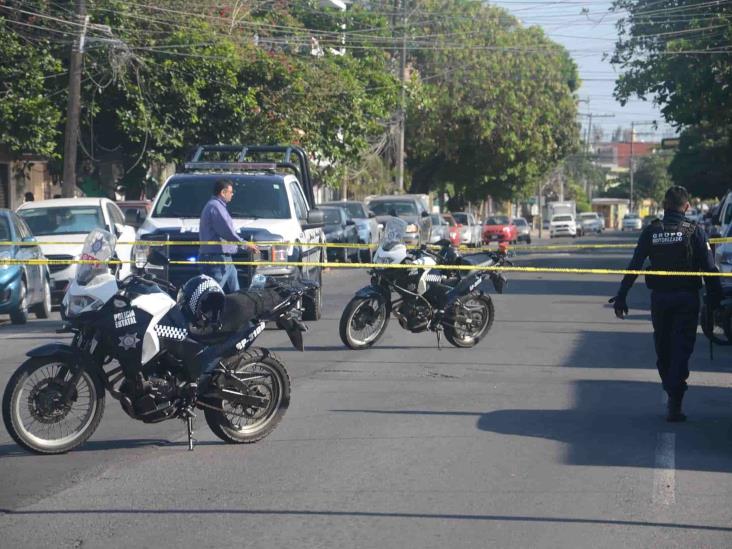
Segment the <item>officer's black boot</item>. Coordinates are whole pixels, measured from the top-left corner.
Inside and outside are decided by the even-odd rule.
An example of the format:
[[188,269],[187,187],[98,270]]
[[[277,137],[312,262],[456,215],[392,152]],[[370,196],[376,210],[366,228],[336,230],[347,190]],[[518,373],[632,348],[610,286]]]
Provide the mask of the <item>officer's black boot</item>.
[[687,420],[686,416],[682,412],[682,403],[683,395],[681,396],[669,396],[667,407],[668,412],[666,418],[666,422],[683,422]]

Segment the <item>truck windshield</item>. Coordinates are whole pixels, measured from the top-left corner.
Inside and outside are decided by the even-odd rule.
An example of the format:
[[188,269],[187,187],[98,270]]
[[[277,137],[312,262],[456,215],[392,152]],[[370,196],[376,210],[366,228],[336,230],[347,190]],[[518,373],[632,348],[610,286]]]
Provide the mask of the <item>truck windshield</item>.
[[572,216],[570,215],[557,215],[552,218],[553,223],[554,222],[568,222],[573,220]]
[[[287,219],[291,216],[287,193],[282,179],[274,177],[227,176],[233,183],[234,196],[228,206],[229,213],[234,218],[246,218]],[[155,217],[199,218],[204,205],[211,199],[213,186],[218,177],[187,177],[176,179],[171,179],[161,192],[152,215]]]

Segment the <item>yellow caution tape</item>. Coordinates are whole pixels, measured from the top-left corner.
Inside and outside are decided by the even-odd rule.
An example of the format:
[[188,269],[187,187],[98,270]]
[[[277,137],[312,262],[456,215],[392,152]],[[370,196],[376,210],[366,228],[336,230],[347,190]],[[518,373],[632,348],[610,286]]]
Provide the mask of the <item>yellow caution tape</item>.
[[[266,242],[244,241],[160,241],[144,240],[142,241],[121,241],[116,243],[120,245],[145,246],[188,246],[211,245],[232,245],[245,246],[253,243],[259,247],[307,247],[334,248],[369,249],[376,249],[380,244],[311,242],[284,242],[278,241]],[[625,243],[623,244],[563,244],[515,246],[511,248],[513,252],[530,253],[536,251],[559,250],[606,249],[635,249],[636,243]],[[20,246],[61,245],[65,246],[74,245],[83,245],[85,242],[26,242],[0,241],[0,246]],[[461,245],[454,248],[464,251],[478,252],[483,251],[496,251],[495,247],[485,246],[473,248]],[[732,243],[731,237],[709,239],[710,244],[721,244]],[[436,245],[427,245],[427,249],[442,249]],[[419,249],[417,245],[407,245],[408,249]]]
[[[706,272],[671,271],[570,268],[535,267],[501,266],[463,265],[438,265],[426,267],[432,270],[483,271],[493,271],[527,273],[548,273],[594,275],[643,275],[685,277],[716,277],[725,278],[732,277],[732,273]],[[170,261],[169,265],[224,265],[247,266],[277,266],[316,267],[340,269],[425,269],[425,265],[405,264],[359,263],[307,262],[297,261],[289,262],[255,261]],[[116,260],[103,261],[89,260],[60,260],[38,259],[21,260],[11,259],[1,259],[0,265],[20,265],[24,264],[37,265],[105,264],[113,265],[128,264],[134,264],[134,261]]]

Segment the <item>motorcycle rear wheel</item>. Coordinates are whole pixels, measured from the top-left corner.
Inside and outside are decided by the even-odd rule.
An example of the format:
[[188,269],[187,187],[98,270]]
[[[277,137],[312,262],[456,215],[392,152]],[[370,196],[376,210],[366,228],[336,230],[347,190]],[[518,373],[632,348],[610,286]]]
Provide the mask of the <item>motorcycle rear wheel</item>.
[[[453,346],[461,348],[470,348],[476,346],[487,334],[493,325],[495,312],[493,302],[489,295],[471,295],[465,297],[462,302],[453,308],[449,316],[450,320],[444,324],[445,337]],[[475,323],[475,328],[471,325]]]
[[351,349],[360,350],[368,348],[375,344],[382,336],[386,329],[389,319],[389,308],[384,297],[379,296],[367,298],[355,297],[350,301],[344,310],[340,320],[339,331],[342,342]]
[[706,304],[702,304],[700,312],[700,322],[704,335],[712,342],[720,346],[732,346],[732,312],[726,310],[717,314],[721,317],[716,319],[712,326],[709,325],[709,320],[707,314]]
[[[105,389],[100,379],[92,372],[84,370],[74,388],[70,406],[61,403],[61,396],[71,379],[71,373],[67,365],[53,357],[34,357],[23,363],[10,379],[3,395],[2,412],[6,429],[13,439],[24,448],[37,454],[58,454],[65,453],[83,444],[94,432],[100,423],[104,410]],[[81,413],[73,420],[76,412]]]
[[235,398],[231,400],[216,399],[211,402],[212,406],[229,411],[228,413],[204,407],[205,418],[209,427],[216,436],[228,443],[254,443],[264,438],[274,430],[286,413],[290,400],[290,381],[288,373],[283,364],[273,353],[261,348],[250,348],[247,352],[241,353],[227,360],[224,364],[232,373],[246,376],[250,380],[241,382],[222,376],[224,387],[220,387],[258,397],[265,406],[254,406],[249,403],[237,402]]

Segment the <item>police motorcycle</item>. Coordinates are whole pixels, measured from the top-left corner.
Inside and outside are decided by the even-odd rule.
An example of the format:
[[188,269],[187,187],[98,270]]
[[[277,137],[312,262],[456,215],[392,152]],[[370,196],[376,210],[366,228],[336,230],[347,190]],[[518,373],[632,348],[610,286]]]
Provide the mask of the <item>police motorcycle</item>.
[[[373,262],[383,264],[384,268],[370,269],[371,284],[359,290],[347,305],[341,317],[339,330],[342,343],[354,350],[369,348],[383,336],[392,314],[396,317],[401,327],[413,333],[418,333],[429,330],[436,333],[439,347],[441,332],[454,347],[470,348],[478,344],[488,333],[494,321],[494,306],[489,292],[492,287],[501,294],[506,282],[505,276],[489,268],[508,264],[505,249],[499,252],[487,252],[463,256],[447,241],[439,241],[440,251],[433,253],[423,246],[415,250],[408,250],[402,240],[408,226],[405,221],[395,218],[387,222],[380,245],[373,257]],[[390,265],[410,265],[414,268],[389,268]],[[468,270],[454,268],[465,265],[475,267]]]
[[[268,349],[251,347],[269,320],[286,330],[295,348],[303,351],[302,326],[297,305],[309,286],[284,287],[269,285],[226,296],[214,279],[204,276],[193,277],[177,293],[177,301],[170,296],[177,288],[150,275],[131,275],[120,281],[110,272],[108,261],[113,257],[116,238],[104,230],[94,230],[87,236],[81,258],[91,262],[80,265],[62,303],[63,330],[74,334],[70,344],[54,343],[40,346],[28,352],[29,358],[13,374],[5,390],[2,403],[3,420],[10,435],[20,446],[40,454],[60,454],[78,447],[94,433],[103,416],[106,390],[130,417],[150,424],[180,417],[187,425],[189,449],[193,449],[193,427],[194,409],[203,409],[205,420],[216,436],[229,443],[253,443],[268,435],[282,419],[290,400],[290,380],[284,365]],[[164,264],[163,254],[152,252],[148,262]]]
[[708,300],[706,298],[700,308],[700,322],[702,331],[709,341],[720,346],[728,346],[732,345],[732,287],[723,284],[723,295],[718,307],[712,310],[710,310],[707,304]]

